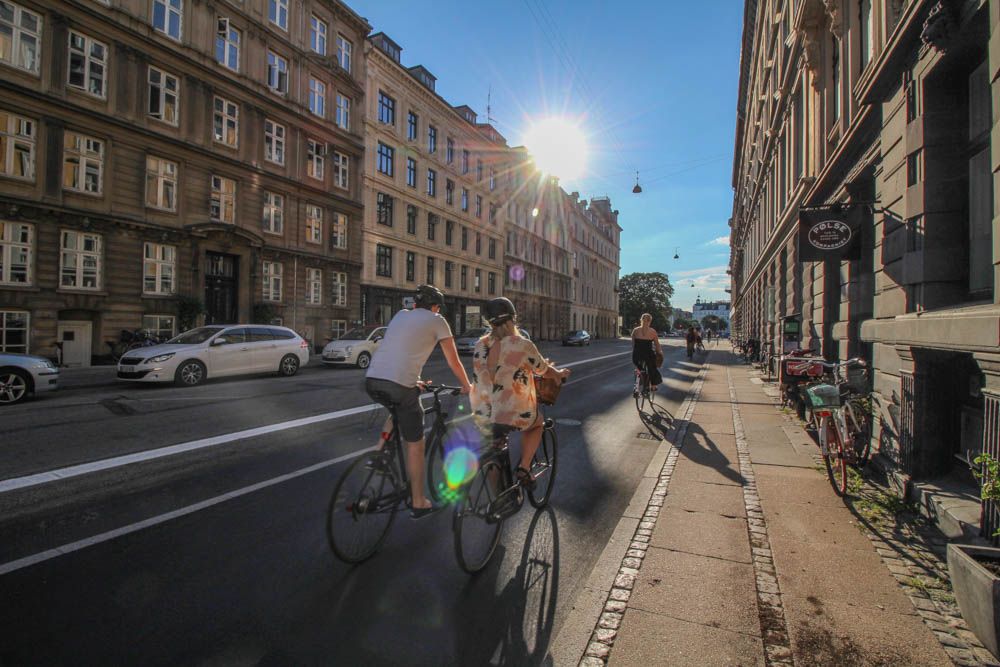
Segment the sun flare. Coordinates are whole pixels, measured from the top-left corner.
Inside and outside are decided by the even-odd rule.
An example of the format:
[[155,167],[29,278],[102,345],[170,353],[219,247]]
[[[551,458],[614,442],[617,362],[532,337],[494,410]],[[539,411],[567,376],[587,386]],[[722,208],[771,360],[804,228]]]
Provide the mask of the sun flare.
[[577,178],[585,173],[588,154],[587,139],[580,127],[571,119],[560,117],[551,117],[537,121],[530,126],[525,137],[525,144],[534,159],[536,165],[542,172],[565,180]]

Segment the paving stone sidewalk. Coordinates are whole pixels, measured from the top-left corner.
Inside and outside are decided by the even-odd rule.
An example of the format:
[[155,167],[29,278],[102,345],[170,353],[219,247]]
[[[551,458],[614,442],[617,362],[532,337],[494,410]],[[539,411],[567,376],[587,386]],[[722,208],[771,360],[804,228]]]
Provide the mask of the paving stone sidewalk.
[[[681,442],[674,442],[580,665],[920,665],[993,664],[993,658],[963,632],[961,620],[918,605],[931,606],[933,595],[920,602],[901,586],[903,574],[891,572],[881,553],[890,543],[873,539],[864,521],[834,492],[814,459],[818,450],[797,425],[777,409],[758,378],[731,353],[722,349],[709,352],[699,395],[688,420],[676,423]],[[949,636],[962,646],[949,646]]]

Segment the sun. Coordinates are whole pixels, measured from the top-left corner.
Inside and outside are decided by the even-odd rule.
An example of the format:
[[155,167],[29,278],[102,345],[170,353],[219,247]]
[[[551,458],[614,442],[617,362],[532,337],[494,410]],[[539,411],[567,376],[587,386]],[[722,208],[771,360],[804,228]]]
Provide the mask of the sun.
[[573,120],[562,117],[550,117],[536,121],[529,127],[525,137],[525,144],[534,159],[536,166],[544,173],[566,180],[576,179],[585,172],[588,155],[587,139],[583,131]]

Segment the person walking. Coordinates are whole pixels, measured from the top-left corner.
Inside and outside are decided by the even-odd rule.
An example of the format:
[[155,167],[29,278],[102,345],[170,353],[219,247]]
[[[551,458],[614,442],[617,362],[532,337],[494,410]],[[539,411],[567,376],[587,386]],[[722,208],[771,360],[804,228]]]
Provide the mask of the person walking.
[[693,326],[689,328],[686,337],[687,358],[690,359],[694,356],[695,347],[699,339],[700,339]]
[[[636,368],[647,373],[651,391],[655,391],[658,385],[662,383],[662,377],[659,371],[659,366],[662,362],[663,354],[657,331],[651,327],[652,316],[647,312],[641,316],[639,325],[631,331],[631,335],[633,343],[632,360]],[[660,363],[656,363],[659,358]]]

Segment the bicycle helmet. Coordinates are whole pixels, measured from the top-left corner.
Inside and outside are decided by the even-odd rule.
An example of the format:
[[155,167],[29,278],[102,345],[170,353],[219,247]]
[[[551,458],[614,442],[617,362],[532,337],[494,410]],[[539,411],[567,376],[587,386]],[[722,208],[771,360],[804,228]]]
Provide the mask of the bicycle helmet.
[[516,310],[512,302],[508,298],[500,297],[490,300],[485,307],[485,317],[492,327],[498,326],[516,317]]
[[435,305],[444,306],[444,297],[443,293],[432,285],[420,285],[417,289],[415,300],[418,305],[428,307]]

